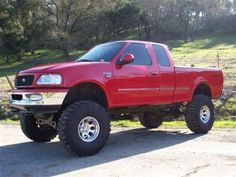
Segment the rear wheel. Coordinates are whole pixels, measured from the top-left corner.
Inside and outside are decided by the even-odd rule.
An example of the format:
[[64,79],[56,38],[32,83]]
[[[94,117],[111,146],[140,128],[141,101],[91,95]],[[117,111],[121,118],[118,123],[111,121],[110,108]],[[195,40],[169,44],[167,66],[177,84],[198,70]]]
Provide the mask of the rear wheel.
[[110,130],[110,121],[108,116],[104,108],[98,104],[94,102],[90,101],[77,101],[79,102],[72,103],[69,107],[65,109],[59,120],[59,128],[58,126],[59,133],[59,137],[62,143],[67,150],[72,153],[80,156],[91,155],[96,153],[103,148],[109,136]]
[[162,124],[163,120],[163,115],[156,113],[148,112],[147,112],[143,113],[143,114],[139,116],[139,120],[142,125],[147,128],[150,129],[159,127]]
[[34,116],[30,114],[22,114],[20,121],[21,128],[24,134],[30,139],[37,142],[46,142],[50,141],[54,138],[55,138],[57,134],[57,130],[48,125],[38,125]]
[[197,95],[193,97],[192,102],[191,102],[187,105],[186,116],[186,121],[188,128],[192,131],[196,133],[207,133],[212,128],[214,121],[214,106],[211,100],[208,96],[204,95]]

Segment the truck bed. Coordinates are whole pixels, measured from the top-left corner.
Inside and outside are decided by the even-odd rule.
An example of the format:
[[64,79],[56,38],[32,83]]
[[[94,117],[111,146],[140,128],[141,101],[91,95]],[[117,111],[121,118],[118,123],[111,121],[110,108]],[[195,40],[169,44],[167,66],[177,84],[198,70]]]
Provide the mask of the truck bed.
[[221,70],[217,68],[202,68],[190,67],[176,66],[175,68],[174,66],[175,72],[175,74],[176,78],[174,100],[179,102],[189,100],[190,102],[192,93],[190,93],[196,89],[194,87],[200,84],[206,84],[210,87],[212,98],[216,98],[220,96],[222,91],[223,85],[223,74]]

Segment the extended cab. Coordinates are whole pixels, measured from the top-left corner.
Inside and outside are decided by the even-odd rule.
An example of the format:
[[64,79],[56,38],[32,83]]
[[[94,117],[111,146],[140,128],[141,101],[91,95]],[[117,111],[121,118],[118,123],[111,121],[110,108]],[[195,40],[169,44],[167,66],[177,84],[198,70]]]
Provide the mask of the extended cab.
[[151,42],[137,41],[116,41],[95,46],[80,58],[73,62],[52,64],[34,67],[20,72],[16,75],[15,82],[15,89],[12,90],[9,97],[11,106],[22,112],[21,123],[21,127],[25,135],[32,140],[43,142],[49,141],[59,134],[60,140],[67,150],[78,155],[90,155],[99,151],[105,144],[110,132],[110,118],[126,115],[138,115],[141,124],[147,128],[156,128],[161,125],[164,116],[171,114],[175,116],[181,114],[185,114],[187,126],[195,133],[206,133],[212,128],[214,121],[214,106],[211,100],[221,96],[223,85],[223,75],[221,70],[217,69],[186,67],[176,67],[172,59],[169,51],[166,45]]

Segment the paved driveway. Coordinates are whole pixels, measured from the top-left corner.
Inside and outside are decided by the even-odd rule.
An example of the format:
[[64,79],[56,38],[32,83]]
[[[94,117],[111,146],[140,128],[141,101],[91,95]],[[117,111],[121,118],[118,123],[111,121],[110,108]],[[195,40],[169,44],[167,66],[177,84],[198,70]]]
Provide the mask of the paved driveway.
[[188,129],[157,129],[149,131],[142,128],[112,128],[112,133],[108,142],[104,149],[99,154],[88,157],[74,157],[65,151],[59,142],[57,138],[51,143],[35,143],[28,140],[23,134],[18,125],[0,125],[0,176],[5,177],[10,176],[14,177],[22,176],[26,177],[37,176],[68,176],[91,177],[128,177],[181,176],[185,177],[194,176],[212,176],[217,177],[236,176],[236,129],[214,129],[206,135],[200,135],[192,134]]

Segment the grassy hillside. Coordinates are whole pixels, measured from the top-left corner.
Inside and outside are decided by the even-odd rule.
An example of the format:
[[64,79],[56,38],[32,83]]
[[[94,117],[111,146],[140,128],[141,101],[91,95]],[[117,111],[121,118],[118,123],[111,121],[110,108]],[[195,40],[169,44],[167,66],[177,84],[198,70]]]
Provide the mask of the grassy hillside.
[[226,35],[224,36],[215,36],[199,39],[193,42],[187,43],[185,44],[181,41],[169,41],[170,45],[174,47],[170,50],[175,61],[176,65],[190,66],[192,63],[196,67],[217,67],[217,59],[219,55],[220,61],[220,68],[224,71],[225,87],[231,86],[232,87],[236,86],[236,36],[230,35]]

